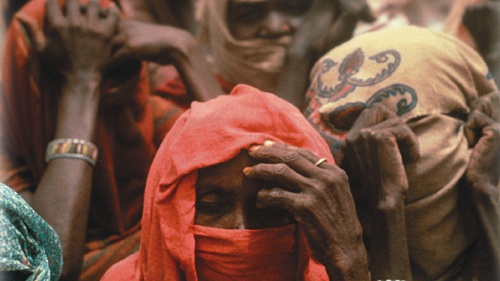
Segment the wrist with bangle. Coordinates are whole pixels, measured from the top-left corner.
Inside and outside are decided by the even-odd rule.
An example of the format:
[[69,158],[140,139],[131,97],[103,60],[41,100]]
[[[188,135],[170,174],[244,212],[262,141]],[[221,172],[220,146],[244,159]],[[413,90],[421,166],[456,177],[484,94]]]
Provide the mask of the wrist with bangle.
[[74,138],[62,138],[51,141],[47,146],[45,160],[48,164],[51,160],[64,158],[71,159],[79,159],[88,162],[91,166],[95,166],[97,160],[98,154],[98,149],[95,144],[85,140]]

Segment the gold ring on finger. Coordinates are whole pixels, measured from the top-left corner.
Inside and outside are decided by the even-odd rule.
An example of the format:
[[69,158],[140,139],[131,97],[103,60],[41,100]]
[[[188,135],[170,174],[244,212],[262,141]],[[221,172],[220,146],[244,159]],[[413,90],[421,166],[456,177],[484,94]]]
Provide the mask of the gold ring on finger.
[[319,167],[321,164],[327,162],[327,159],[326,158],[322,158],[318,160],[314,165]]

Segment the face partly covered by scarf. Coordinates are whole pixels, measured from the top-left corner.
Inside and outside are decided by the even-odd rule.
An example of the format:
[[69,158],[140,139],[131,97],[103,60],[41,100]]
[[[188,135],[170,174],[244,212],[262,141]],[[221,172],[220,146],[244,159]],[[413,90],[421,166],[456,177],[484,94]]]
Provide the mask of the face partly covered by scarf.
[[409,190],[406,195],[406,227],[414,280],[434,280],[456,270],[465,251],[477,238],[477,231],[467,220],[464,209],[459,207],[459,181],[467,167],[470,150],[464,134],[464,123],[470,110],[470,104],[479,96],[497,89],[485,64],[478,54],[460,42],[446,35],[415,27],[404,27],[361,35],[332,50],[317,62],[311,74],[312,83],[308,93],[309,105],[306,111],[306,116],[328,141],[332,150],[339,150],[340,141],[353,125],[362,110],[378,103],[382,103],[403,119],[417,136],[420,148],[420,160],[405,167],[409,183]]
[[296,108],[277,97],[248,86],[239,85],[229,96],[223,96],[205,103],[193,103],[191,109],[181,116],[163,142],[154,161],[148,178],[145,196],[140,252],[116,265],[108,271],[103,280],[181,280],[201,280],[222,274],[231,280],[238,276],[239,280],[255,280],[256,275],[267,280],[283,280],[279,274],[284,268],[294,276],[300,280],[323,280],[328,279],[323,267],[312,260],[300,228],[294,225],[268,229],[246,230],[233,230],[194,225],[198,170],[229,161],[254,144],[261,144],[267,139],[309,149],[315,154],[333,161],[326,143]]
[[[229,82],[235,84],[241,83],[251,85],[265,91],[273,92],[276,86],[278,75],[284,63],[286,51],[292,39],[291,35],[283,36],[276,38],[260,38],[241,40],[236,39],[231,33],[228,27],[227,18],[227,11],[229,0],[200,0],[198,12],[201,28],[201,33],[200,37],[202,41],[207,41],[213,57],[213,65],[216,71],[225,79]],[[244,2],[253,3],[270,1],[268,0],[238,0],[238,2]]]

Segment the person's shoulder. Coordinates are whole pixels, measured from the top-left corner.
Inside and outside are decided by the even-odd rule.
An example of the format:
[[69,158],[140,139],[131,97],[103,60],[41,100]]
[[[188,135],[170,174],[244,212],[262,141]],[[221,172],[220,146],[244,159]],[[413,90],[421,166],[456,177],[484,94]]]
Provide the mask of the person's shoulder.
[[44,0],[30,0],[32,1],[29,1],[14,15],[14,19],[21,17],[23,18],[28,17],[40,24],[43,24],[44,19],[46,11],[46,1]]
[[138,252],[120,261],[109,268],[101,279],[101,281],[127,281],[140,280],[140,273],[139,256]]

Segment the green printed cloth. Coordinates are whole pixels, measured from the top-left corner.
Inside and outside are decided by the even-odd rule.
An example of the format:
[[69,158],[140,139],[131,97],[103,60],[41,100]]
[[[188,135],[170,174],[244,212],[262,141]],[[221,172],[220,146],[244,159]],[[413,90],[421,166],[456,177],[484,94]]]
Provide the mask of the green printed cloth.
[[53,229],[14,191],[5,185],[0,183],[0,278],[10,272],[18,272],[29,278],[25,279],[29,281],[40,280],[58,280],[61,273],[62,265],[62,252],[59,238]]

